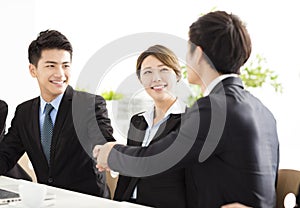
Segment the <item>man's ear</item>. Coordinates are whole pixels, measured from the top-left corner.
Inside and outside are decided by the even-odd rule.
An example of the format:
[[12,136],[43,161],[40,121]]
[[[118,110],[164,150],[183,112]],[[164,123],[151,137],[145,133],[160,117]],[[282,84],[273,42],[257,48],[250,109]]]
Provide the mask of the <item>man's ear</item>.
[[35,78],[37,76],[36,73],[36,68],[33,64],[29,64],[29,71],[32,77]]
[[197,46],[195,50],[196,60],[197,58],[197,63],[201,63],[200,62],[203,57],[204,53],[201,47],[199,46]]

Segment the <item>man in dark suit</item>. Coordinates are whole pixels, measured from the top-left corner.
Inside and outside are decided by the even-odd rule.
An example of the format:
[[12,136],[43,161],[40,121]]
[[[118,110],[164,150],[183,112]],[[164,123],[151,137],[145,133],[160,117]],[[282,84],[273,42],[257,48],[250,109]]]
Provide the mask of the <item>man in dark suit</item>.
[[[26,171],[17,163],[13,168],[8,171],[5,175],[6,176],[18,179],[22,179],[32,181],[32,179]],[[8,107],[6,102],[2,100],[0,100],[0,142],[1,142],[4,136],[5,132],[6,120],[8,112]]]
[[36,40],[32,41],[28,49],[29,65],[29,69],[31,76],[37,79],[40,90],[40,96],[27,101],[21,104],[16,108],[15,115],[11,123],[11,126],[0,145],[0,174],[4,174],[15,165],[19,158],[26,152],[32,164],[37,177],[38,182],[53,186],[94,195],[108,197],[109,192],[105,184],[105,176],[94,168],[94,162],[91,156],[93,145],[107,141],[114,141],[112,134],[112,128],[108,117],[104,99],[102,97],[83,92],[73,90],[69,84],[72,56],[72,48],[71,44],[65,36],[59,32],[54,30],[47,30],[40,33]]
[[189,48],[187,56],[188,67],[187,71],[189,83],[200,85],[204,95],[188,111],[183,119],[179,133],[173,132],[147,148],[131,147],[110,143],[103,145],[98,154],[98,170],[110,169],[120,172],[120,174],[145,176],[182,167],[186,168],[186,176],[188,207],[215,208],[227,204],[238,202],[251,207],[275,207],[276,198],[275,189],[279,158],[279,146],[275,119],[270,111],[256,98],[243,88],[242,81],[238,76],[241,67],[249,58],[251,51],[251,43],[249,35],[244,25],[237,16],[220,11],[205,14],[190,26],[189,37]]

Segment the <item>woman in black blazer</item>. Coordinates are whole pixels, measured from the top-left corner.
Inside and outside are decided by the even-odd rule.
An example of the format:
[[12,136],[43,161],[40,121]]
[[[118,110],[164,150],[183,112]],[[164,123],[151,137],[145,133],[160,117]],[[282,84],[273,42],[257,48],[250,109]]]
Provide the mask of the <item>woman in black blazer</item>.
[[[158,141],[171,132],[179,130],[181,119],[181,115],[185,113],[186,107],[173,93],[175,86],[181,77],[181,69],[176,56],[172,51],[165,47],[160,45],[154,45],[142,53],[137,60],[136,73],[139,80],[154,102],[154,106],[147,111],[134,115],[131,119],[130,125],[128,133],[127,145],[134,146],[148,146]],[[174,208],[178,207],[182,208],[186,207],[185,186],[185,178],[184,169],[180,169],[173,171],[143,178],[137,178],[124,176],[120,175],[114,197],[115,200],[133,202],[154,207],[170,207]]]

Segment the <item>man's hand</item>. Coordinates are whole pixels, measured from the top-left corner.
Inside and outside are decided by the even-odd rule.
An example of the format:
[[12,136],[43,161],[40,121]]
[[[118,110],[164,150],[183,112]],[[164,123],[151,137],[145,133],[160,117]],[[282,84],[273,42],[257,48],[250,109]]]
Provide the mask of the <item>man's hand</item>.
[[103,145],[96,145],[93,150],[93,157],[97,159],[98,153],[100,150],[102,146]]
[[108,142],[103,145],[96,145],[93,150],[93,155],[96,159],[97,157],[97,164],[96,166],[100,172],[107,170],[109,171],[111,169],[108,166],[107,162],[109,154],[114,145],[118,143],[115,142]]

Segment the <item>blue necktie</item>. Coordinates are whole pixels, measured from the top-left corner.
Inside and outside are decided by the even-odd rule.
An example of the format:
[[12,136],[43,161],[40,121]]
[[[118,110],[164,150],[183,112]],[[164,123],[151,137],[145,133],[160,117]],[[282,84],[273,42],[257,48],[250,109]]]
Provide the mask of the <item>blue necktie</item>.
[[50,160],[50,156],[51,142],[53,130],[53,125],[50,114],[53,109],[53,107],[52,105],[47,103],[45,107],[45,115],[44,122],[42,127],[41,136],[41,142],[45,156],[46,156],[49,165]]

